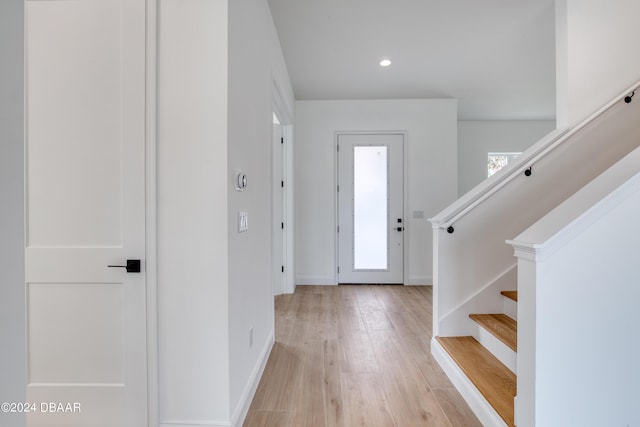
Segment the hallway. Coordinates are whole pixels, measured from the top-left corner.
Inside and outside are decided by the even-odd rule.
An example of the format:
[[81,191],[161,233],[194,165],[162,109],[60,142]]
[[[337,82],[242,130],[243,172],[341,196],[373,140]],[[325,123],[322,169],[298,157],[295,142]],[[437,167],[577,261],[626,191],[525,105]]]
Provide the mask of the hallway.
[[432,319],[432,288],[424,286],[343,285],[339,286],[297,286],[295,294],[276,296],[275,343],[244,425],[250,427],[385,426],[480,426],[479,422],[432,357],[429,348]]

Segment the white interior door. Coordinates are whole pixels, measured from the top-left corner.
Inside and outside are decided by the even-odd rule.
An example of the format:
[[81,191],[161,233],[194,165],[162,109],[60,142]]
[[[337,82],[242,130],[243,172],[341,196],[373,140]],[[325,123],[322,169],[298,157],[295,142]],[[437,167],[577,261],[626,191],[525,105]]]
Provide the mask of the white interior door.
[[273,229],[272,237],[273,241],[273,290],[275,295],[284,293],[285,289],[285,228],[287,225],[285,223],[284,172],[283,126],[278,122],[274,113],[273,136],[273,167],[272,171],[273,181],[272,185],[273,191],[272,209]]
[[403,199],[403,134],[339,134],[338,139],[338,201],[339,283],[403,283],[403,256],[404,234]]
[[[26,125],[27,129],[26,152],[26,266],[28,401],[36,405],[27,417],[28,426],[99,427],[139,427],[147,425],[146,300],[144,267],[145,245],[145,0],[89,0],[83,1],[26,1]],[[127,259],[142,260],[141,273],[128,272],[123,268],[109,268],[108,265],[124,265]]]

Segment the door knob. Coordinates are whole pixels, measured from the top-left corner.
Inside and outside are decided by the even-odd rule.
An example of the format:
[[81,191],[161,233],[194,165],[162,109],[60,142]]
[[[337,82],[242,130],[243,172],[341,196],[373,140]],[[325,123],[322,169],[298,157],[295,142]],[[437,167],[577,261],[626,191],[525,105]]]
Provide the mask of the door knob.
[[109,268],[125,268],[127,273],[140,273],[141,271],[141,261],[139,260],[127,260],[125,265],[108,265]]

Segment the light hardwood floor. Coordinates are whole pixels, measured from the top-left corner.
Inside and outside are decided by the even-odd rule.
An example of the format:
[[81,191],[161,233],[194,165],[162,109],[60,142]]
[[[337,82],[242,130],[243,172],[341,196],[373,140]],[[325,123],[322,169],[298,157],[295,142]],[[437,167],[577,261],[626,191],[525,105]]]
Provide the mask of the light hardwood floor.
[[432,288],[376,285],[342,285],[338,286],[298,286],[294,294],[276,296],[276,341],[244,424],[245,427],[308,427],[395,426],[402,427],[425,426],[482,426],[429,353],[432,318]]

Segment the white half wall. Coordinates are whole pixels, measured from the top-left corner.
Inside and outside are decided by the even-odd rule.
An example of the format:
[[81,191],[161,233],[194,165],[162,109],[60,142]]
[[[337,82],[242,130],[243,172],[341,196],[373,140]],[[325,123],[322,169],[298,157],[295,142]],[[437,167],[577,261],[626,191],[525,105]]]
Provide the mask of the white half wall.
[[619,93],[640,79],[640,56],[636,54],[638,40],[640,40],[640,27],[637,23],[637,19],[640,14],[640,2],[629,0],[557,0],[556,4],[557,106],[558,115],[557,120],[559,127],[574,124],[585,118]]
[[227,151],[227,0],[160,0],[158,9],[157,220],[159,380],[159,420],[161,425],[216,425],[229,422],[229,320],[228,295],[229,277],[227,213],[228,182]]
[[[24,402],[26,397],[25,290],[24,265],[24,136],[23,132],[24,118],[23,110],[24,106],[24,2],[20,0],[3,0],[0,4],[0,111],[0,294],[0,341],[2,349],[0,353],[0,402]],[[25,414],[1,412],[0,417],[0,425],[26,426]]]
[[536,425],[570,425],[593,426],[609,425],[632,426],[640,424],[640,408],[638,404],[640,373],[637,363],[640,358],[640,344],[637,327],[640,323],[640,311],[636,308],[640,297],[640,274],[637,264],[637,243],[640,238],[640,228],[636,226],[640,211],[640,187],[636,186],[636,193],[620,204],[545,262],[538,264],[536,306],[537,318],[536,341]]
[[640,356],[640,343],[637,332],[640,316],[636,306],[640,295],[640,273],[637,267],[637,242],[640,238],[640,229],[636,225],[640,207],[640,147],[604,172],[510,242],[518,259],[519,294],[518,333],[529,333],[518,344],[518,425],[525,427],[537,425],[634,425],[640,422],[640,411],[637,401],[640,372],[637,368],[637,361]]
[[[457,198],[457,101],[453,99],[431,99],[423,100],[302,101],[296,102],[295,151],[294,174],[296,185],[295,191],[296,251],[296,284],[336,284],[336,172],[335,133],[339,131],[406,131],[405,156],[407,160],[405,175],[408,188],[408,212],[405,212],[406,236],[409,240],[407,281],[412,284],[431,284],[432,272],[432,231],[428,219]],[[423,212],[423,218],[413,218],[413,212]]]
[[508,121],[458,121],[458,195],[461,196],[487,178],[487,153],[492,152],[522,152],[550,132],[555,129],[555,120],[510,120]]

